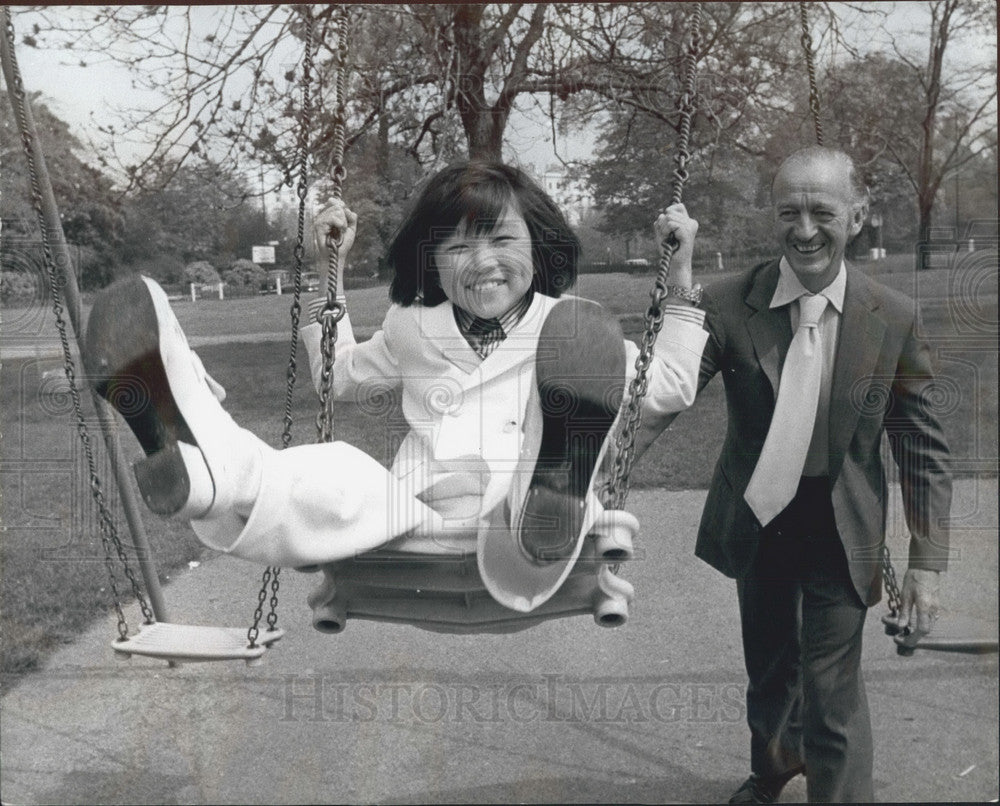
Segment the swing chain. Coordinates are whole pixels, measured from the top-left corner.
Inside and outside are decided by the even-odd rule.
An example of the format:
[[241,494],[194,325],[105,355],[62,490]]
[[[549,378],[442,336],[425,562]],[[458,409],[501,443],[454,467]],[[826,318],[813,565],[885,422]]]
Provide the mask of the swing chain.
[[[322,364],[319,395],[320,399],[320,408],[316,421],[319,442],[333,442],[333,369],[335,360],[338,323],[347,312],[343,302],[337,296],[340,266],[340,239],[328,237],[326,242],[329,252],[326,286],[326,304],[320,313],[322,325],[322,338],[321,342]],[[336,86],[336,99],[331,176],[332,180],[332,197],[341,200],[346,169],[343,164],[345,145],[347,59],[348,50],[347,14],[345,5],[338,5],[337,10],[338,44]]]
[[311,83],[313,68],[314,26],[313,17],[308,6],[302,11],[305,23],[303,65],[301,81],[302,95],[302,112],[296,147],[296,161],[298,168],[298,180],[296,191],[298,202],[297,229],[294,251],[294,286],[293,300],[290,312],[291,322],[291,331],[284,412],[284,426],[282,436],[282,448],[287,448],[291,444],[293,419],[292,411],[293,393],[297,377],[297,364],[296,359],[301,310],[302,277],[305,255],[305,218],[307,194],[309,132],[311,125]]
[[273,570],[271,585],[271,597],[269,601],[269,605],[270,609],[267,618],[268,629],[271,631],[276,630],[278,617],[277,612],[278,600],[280,568],[275,567]]
[[817,144],[821,146],[825,143],[820,116],[820,102],[812,46],[812,39],[809,27],[807,7],[805,2],[800,1],[799,5],[801,29],[802,29],[801,42],[805,57],[809,83],[809,105],[814,124]]
[[280,569],[269,566],[263,571],[261,588],[258,593],[258,602],[254,612],[253,622],[247,634],[249,648],[254,648],[259,634],[259,625],[263,615],[264,606],[267,601],[269,584],[274,586],[274,594],[272,598],[272,607],[267,619],[269,628],[273,629],[277,621],[276,608],[277,603],[276,594],[277,575]]
[[[814,124],[817,145],[823,146],[824,138],[820,115],[820,102],[812,48],[812,39],[809,28],[806,3],[800,0],[799,5],[801,27],[802,31],[801,42],[805,56],[809,83],[809,105]],[[884,588],[891,617],[896,618],[902,610],[902,599],[899,586],[888,545],[883,543],[880,553],[880,561]]]
[[[302,113],[296,148],[296,160],[299,170],[296,192],[298,200],[297,235],[293,254],[295,262],[293,294],[293,300],[290,311],[291,331],[288,366],[286,373],[286,393],[285,397],[282,439],[282,449],[289,447],[292,436],[293,417],[292,413],[294,388],[297,380],[297,364],[296,359],[301,310],[302,277],[305,253],[305,212],[307,195],[308,135],[311,124],[311,80],[313,69],[314,21],[307,6],[302,12],[305,24],[304,39],[303,67],[301,80],[302,94]],[[270,631],[276,630],[280,567],[270,566],[265,570],[252,624],[248,631],[249,647],[253,648],[257,638],[269,581],[271,586],[270,608],[266,620]]]
[[[667,294],[667,282],[672,258],[678,245],[672,236],[662,245],[657,275],[650,293],[651,303],[645,314],[645,329],[641,340],[640,351],[635,363],[636,374],[629,387],[629,400],[623,416],[623,425],[615,439],[616,454],[608,491],[608,507],[623,510],[628,493],[630,472],[635,458],[635,437],[641,423],[641,405],[648,389],[648,372],[653,356],[653,349],[663,321],[662,303]],[[696,71],[701,36],[702,6],[700,2],[694,4],[690,34],[683,62],[684,76],[684,90],[680,100],[681,113],[673,177],[671,204],[680,203],[689,174],[686,167],[690,157],[690,136],[696,105]]]
[[902,599],[894,568],[891,561],[890,552],[887,544],[883,543],[880,554],[883,579],[890,615],[894,618],[898,616],[902,608]]
[[16,37],[9,9],[3,9],[13,84],[9,89],[16,101],[15,106],[30,180],[32,204],[37,218],[41,236],[43,255],[63,357],[65,371],[73,404],[75,425],[86,459],[91,493],[99,512],[99,532],[104,552],[104,563],[108,572],[113,602],[117,617],[117,629],[121,640],[128,639],[128,624],[123,610],[112,554],[112,547],[119,560],[146,622],[151,624],[155,619],[128,561],[112,515],[108,508],[96,466],[91,440],[82,409],[82,404],[76,377],[76,370],[69,343],[60,288],[60,278],[51,246],[50,237],[43,210],[41,187],[33,152],[26,111],[27,98],[15,53]]

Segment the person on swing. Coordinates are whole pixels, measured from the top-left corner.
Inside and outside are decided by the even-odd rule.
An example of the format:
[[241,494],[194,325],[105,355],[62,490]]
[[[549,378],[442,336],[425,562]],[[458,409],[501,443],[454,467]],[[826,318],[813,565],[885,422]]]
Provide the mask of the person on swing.
[[[398,390],[409,429],[390,471],[362,451],[344,442],[298,446],[278,452],[238,425],[219,404],[223,394],[190,349],[162,289],[148,278],[132,277],[100,293],[89,317],[85,363],[96,389],[123,415],[147,456],[134,465],[140,491],[153,511],[189,520],[199,540],[211,548],[270,565],[302,567],[340,560],[416,534],[440,541],[465,533],[480,534],[480,555],[510,542],[534,565],[571,561],[601,508],[592,488],[638,350],[623,338],[616,318],[594,302],[562,295],[575,283],[580,244],[553,201],[519,169],[500,164],[471,162],[442,170],[427,183],[394,239],[387,257],[393,270],[391,305],[381,327],[368,342],[356,342],[348,315],[339,324],[332,394],[359,401]],[[691,255],[697,226],[678,204],[660,219],[681,245],[674,261],[675,297],[667,299],[665,322],[649,374],[654,413],[682,410],[693,401],[704,343],[703,313],[691,306]],[[331,227],[340,235],[340,260],[351,250],[357,217],[338,202],[316,218],[321,242]],[[316,320],[301,329],[317,389],[322,371],[321,325]],[[505,598],[491,587],[494,597],[516,610],[532,610],[555,591]],[[323,299],[309,307],[313,317],[322,316]]]
[[[888,491],[880,443],[885,434],[898,468],[910,540],[908,568],[903,579],[899,627],[913,629],[909,642],[930,631],[939,607],[939,575],[947,566],[951,485],[949,452],[936,411],[937,386],[928,345],[918,336],[914,301],[872,280],[844,260],[845,247],[860,230],[867,214],[867,193],[848,154],[815,145],[790,154],[778,168],[771,189],[775,238],[782,257],[715,284],[704,294],[709,337],[702,363],[699,391],[718,373],[724,380],[728,411],[727,433],[705,503],[695,549],[698,556],[736,581],[748,684],[746,696],[751,776],[733,793],[730,803],[774,803],[791,777],[804,773],[810,802],[869,802],[874,798],[872,729],[860,662],[865,614],[881,598],[880,551],[884,543]],[[671,415],[656,423],[650,417],[637,449],[672,420]]]

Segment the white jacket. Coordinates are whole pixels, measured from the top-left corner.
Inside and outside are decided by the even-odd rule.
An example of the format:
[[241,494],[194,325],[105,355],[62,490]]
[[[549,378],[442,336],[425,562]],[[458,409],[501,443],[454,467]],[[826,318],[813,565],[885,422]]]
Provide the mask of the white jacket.
[[[386,392],[401,394],[403,414],[410,429],[396,454],[391,470],[417,496],[459,474],[480,479],[479,506],[460,503],[444,516],[484,516],[505,497],[520,454],[526,410],[534,384],[535,353],[542,324],[557,299],[537,293],[526,314],[491,355],[481,360],[460,332],[449,301],[433,307],[392,305],[380,329],[366,342],[356,343],[348,316],[339,323],[334,370],[334,394],[339,400],[354,398],[363,408],[384,405]],[[643,404],[652,415],[680,411],[690,406],[696,396],[701,355],[708,335],[702,327],[667,313],[648,375],[649,388]],[[308,354],[314,383],[319,390],[322,364],[320,324],[314,323],[301,328],[302,339]],[[626,341],[629,382],[635,373],[636,345]]]

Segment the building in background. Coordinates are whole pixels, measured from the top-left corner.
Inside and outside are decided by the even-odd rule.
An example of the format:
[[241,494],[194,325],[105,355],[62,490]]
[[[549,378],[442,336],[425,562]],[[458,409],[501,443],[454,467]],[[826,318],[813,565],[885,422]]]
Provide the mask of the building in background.
[[561,164],[550,164],[540,176],[532,170],[532,172],[547,194],[551,197],[566,216],[569,223],[574,226],[579,225],[594,205],[593,198],[582,175],[578,175]]

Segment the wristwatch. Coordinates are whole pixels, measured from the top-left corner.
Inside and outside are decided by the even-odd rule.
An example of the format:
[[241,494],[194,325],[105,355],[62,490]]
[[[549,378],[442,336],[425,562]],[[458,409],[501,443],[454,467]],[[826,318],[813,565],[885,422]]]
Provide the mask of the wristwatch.
[[696,305],[701,302],[703,295],[703,289],[701,284],[696,284],[692,287],[672,285],[666,285],[666,298],[672,297],[688,301]]

